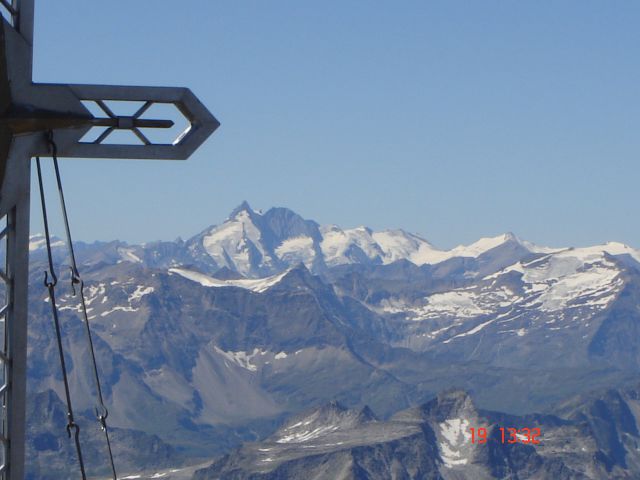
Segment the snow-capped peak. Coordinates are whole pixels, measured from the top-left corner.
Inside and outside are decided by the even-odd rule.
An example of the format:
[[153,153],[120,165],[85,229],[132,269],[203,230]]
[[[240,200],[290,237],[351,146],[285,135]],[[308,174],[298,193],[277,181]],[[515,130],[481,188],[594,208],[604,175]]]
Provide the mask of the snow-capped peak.
[[522,244],[522,242],[512,233],[509,232],[504,234],[493,237],[488,237],[482,238],[475,242],[467,246],[459,245],[461,246],[456,247],[449,252],[452,256],[471,257],[475,258],[489,251],[506,243],[511,242]]
[[640,250],[635,249],[625,244],[617,242],[608,242],[605,244],[600,246],[601,249],[611,255],[617,256],[618,255],[628,255],[640,264]]
[[[46,240],[44,234],[39,233],[29,236],[29,251],[32,252],[46,247]],[[52,248],[65,246],[65,242],[61,239],[57,237],[53,236],[50,240]]]
[[245,200],[232,211],[227,220],[227,221],[235,219],[239,214],[244,212],[246,215],[244,216],[249,216],[253,214],[261,215],[254,211],[246,200]]
[[429,245],[430,247],[429,251],[422,255],[408,259],[419,265],[422,264],[437,264],[456,257],[477,258],[486,253],[496,248],[509,244],[517,245],[531,252],[537,252],[538,248],[534,245],[530,243],[522,241],[515,235],[511,232],[492,237],[485,237],[469,245],[460,245],[450,250],[439,250]]
[[248,277],[258,274],[265,274],[274,273],[277,261],[264,243],[263,233],[259,220],[261,216],[252,210],[246,201],[233,211],[229,218],[221,225],[212,228],[203,234],[200,241],[205,251],[214,261],[219,268],[226,267]]

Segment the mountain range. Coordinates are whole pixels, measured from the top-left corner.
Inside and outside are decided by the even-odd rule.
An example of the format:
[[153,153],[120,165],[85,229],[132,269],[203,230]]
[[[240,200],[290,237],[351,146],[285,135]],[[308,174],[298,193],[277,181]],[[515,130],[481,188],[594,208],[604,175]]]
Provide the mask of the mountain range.
[[[243,443],[281,434],[290,417],[337,400],[348,409],[370,407],[384,424],[401,410],[425,405],[445,389],[460,388],[469,393],[478,409],[522,416],[536,412],[549,413],[562,401],[600,389],[615,389],[639,380],[640,252],[619,242],[584,248],[542,248],[508,234],[443,251],[416,235],[399,230],[375,232],[365,227],[350,229],[320,225],[282,207],[259,213],[244,202],[220,225],[208,227],[191,239],[133,245],[117,241],[76,244],[111,421],[122,442],[116,446],[126,471],[135,472],[155,464],[149,452],[158,451],[166,465],[200,461],[229,452]],[[31,238],[31,283],[29,345],[29,388],[31,399],[51,411],[63,396],[49,316],[51,311],[41,277],[47,263],[42,236]],[[93,397],[78,301],[61,272],[58,299],[77,408],[89,423]],[[34,452],[33,478],[63,478],[69,461],[57,462],[50,421],[39,421],[30,430],[30,451]],[[54,258],[62,273],[67,262],[64,241],[54,240]],[[432,438],[423,437],[425,451],[436,452]],[[443,472],[434,453],[428,461],[435,472]],[[426,429],[415,419],[406,432]],[[141,447],[137,456],[126,447],[134,442]],[[42,476],[46,464],[51,477]]]
[[260,442],[249,443],[196,472],[193,478],[199,480],[230,478],[237,480],[322,478],[335,480],[364,479],[376,480],[403,479],[485,480],[498,478],[549,479],[553,480],[636,478],[640,473],[638,417],[638,387],[632,387],[621,391],[608,391],[589,398],[575,398],[558,408],[557,414],[517,416],[477,409],[469,395],[461,391],[443,392],[427,403],[398,412],[386,420],[380,420],[368,408],[350,409],[333,402],[298,415],[287,421],[272,435]]

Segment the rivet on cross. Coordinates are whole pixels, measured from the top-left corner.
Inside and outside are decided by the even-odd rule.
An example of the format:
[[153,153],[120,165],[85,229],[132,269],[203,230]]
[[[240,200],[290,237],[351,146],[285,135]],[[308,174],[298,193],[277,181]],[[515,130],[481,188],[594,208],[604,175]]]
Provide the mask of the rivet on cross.
[[[0,479],[22,480],[24,476],[27,310],[30,185],[30,158],[51,155],[46,133],[53,131],[59,157],[154,159],[185,159],[206,140],[220,124],[188,88],[87,85],[33,84],[32,80],[34,0],[0,0],[0,10],[3,14],[0,29],[0,222],[0,240],[6,245],[6,266],[0,265],[0,354],[0,401],[3,405],[0,421]],[[190,124],[174,142],[161,144],[150,141],[146,130],[152,128],[170,128],[174,123],[169,119],[145,118],[155,104],[174,105]],[[139,107],[132,115],[118,115],[110,108],[111,102],[139,102]],[[137,142],[131,144],[105,143],[115,131],[130,131]],[[85,140],[91,128],[100,128],[102,133],[92,140]],[[92,103],[95,107],[96,116],[85,106]]]

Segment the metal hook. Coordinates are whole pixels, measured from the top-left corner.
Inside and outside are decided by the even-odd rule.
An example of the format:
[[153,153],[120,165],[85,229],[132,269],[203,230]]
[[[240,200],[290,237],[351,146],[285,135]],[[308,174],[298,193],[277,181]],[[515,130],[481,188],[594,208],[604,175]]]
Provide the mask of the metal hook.
[[69,414],[69,422],[66,428],[69,438],[71,438],[71,429],[75,430],[74,431],[74,439],[78,455],[78,459],[81,472],[81,479],[86,480],[86,474],[84,465],[84,461],[82,455],[80,445],[80,440],[79,436],[80,432],[80,427],[72,420]]
[[71,272],[71,287],[73,292],[73,296],[76,296],[77,292],[76,291],[75,285],[80,285],[80,290],[82,290],[82,281],[77,271],[77,270],[73,268],[75,267],[69,266],[69,268]]
[[95,412],[97,417],[101,419],[103,418],[105,419],[107,418],[109,414],[107,409],[105,405],[103,404],[97,405],[99,406],[94,407]]
[[68,418],[68,423],[66,427],[69,439],[72,436],[71,431],[73,429],[76,436],[79,434],[79,428],[77,424],[72,420]]
[[56,286],[57,282],[57,278],[55,274],[56,273],[51,272],[51,276],[53,280],[54,281],[50,282],[48,280],[49,271],[44,271],[44,286],[48,288],[52,288]]
[[106,430],[107,426],[106,421],[108,417],[109,413],[105,405],[101,403],[101,405],[95,407],[95,412],[98,419],[103,430]]

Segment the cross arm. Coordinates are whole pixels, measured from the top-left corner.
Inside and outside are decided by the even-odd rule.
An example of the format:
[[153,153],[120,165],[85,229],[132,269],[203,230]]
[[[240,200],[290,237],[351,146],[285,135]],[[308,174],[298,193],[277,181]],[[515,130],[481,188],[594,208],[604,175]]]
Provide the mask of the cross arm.
[[[92,141],[84,141],[72,132],[56,131],[58,154],[62,157],[151,159],[186,159],[219,127],[219,122],[188,88],[173,87],[118,86],[73,84],[64,86],[80,102],[94,102],[99,108],[99,116],[89,114],[91,118],[79,119],[78,127],[85,126],[81,128],[83,136],[87,130],[86,126],[106,127],[102,134]],[[174,105],[190,124],[172,143],[154,143],[147,138],[143,131],[148,128],[166,128],[174,125],[170,119],[149,119],[142,117],[148,109],[157,104]],[[105,143],[110,134],[117,130],[129,130],[137,136],[141,144],[123,144]],[[106,102],[125,102],[140,102],[140,108],[132,115],[115,115]],[[40,89],[47,86],[39,84]]]

